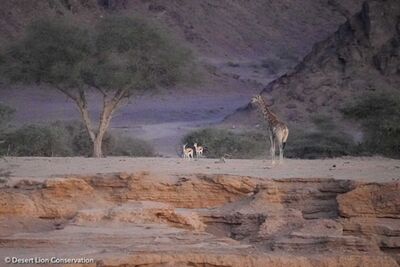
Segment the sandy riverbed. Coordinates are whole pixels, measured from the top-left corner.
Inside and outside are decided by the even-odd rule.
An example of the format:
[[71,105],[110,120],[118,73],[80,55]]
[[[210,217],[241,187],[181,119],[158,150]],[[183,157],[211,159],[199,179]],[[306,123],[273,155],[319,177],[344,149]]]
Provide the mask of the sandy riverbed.
[[86,175],[100,173],[125,172],[131,173],[145,171],[163,175],[200,173],[209,174],[225,174],[240,175],[264,178],[294,178],[298,177],[317,178],[354,179],[364,181],[375,181],[382,182],[400,179],[400,160],[389,159],[380,157],[365,157],[361,158],[348,157],[332,159],[314,160],[285,159],[284,164],[271,167],[270,160],[239,160],[227,159],[225,163],[217,163],[218,159],[185,160],[178,158],[135,158],[113,157],[98,159],[77,157],[63,158],[21,157],[11,157],[0,160],[0,168],[2,173],[8,173],[12,177],[29,177],[42,178],[67,175]]

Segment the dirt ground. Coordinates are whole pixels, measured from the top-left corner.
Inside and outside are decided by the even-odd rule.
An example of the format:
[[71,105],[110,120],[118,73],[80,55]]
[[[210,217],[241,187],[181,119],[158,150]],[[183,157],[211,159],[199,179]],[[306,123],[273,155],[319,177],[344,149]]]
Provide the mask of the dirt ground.
[[70,175],[90,175],[98,173],[105,173],[122,172],[135,173],[143,171],[165,176],[172,175],[202,173],[200,174],[225,174],[266,178],[323,178],[350,179],[364,181],[375,181],[380,182],[391,181],[400,179],[400,161],[381,157],[347,157],[331,159],[313,160],[285,159],[283,164],[272,166],[270,160],[246,160],[226,159],[225,163],[220,163],[219,159],[208,159],[204,158],[192,160],[186,160],[178,158],[142,158],[110,157],[99,159],[77,157],[63,158],[19,157],[10,157],[0,160],[0,169],[3,174],[16,178],[43,178]]

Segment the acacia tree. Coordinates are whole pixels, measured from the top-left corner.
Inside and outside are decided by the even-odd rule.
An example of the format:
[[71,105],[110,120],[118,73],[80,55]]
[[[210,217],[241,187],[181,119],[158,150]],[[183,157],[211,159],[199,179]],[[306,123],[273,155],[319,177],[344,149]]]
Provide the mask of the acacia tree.
[[[191,54],[188,50],[178,46],[160,29],[141,19],[130,17],[118,17],[112,16],[100,20],[94,27],[86,28],[63,19],[47,18],[38,20],[30,25],[21,39],[8,46],[0,56],[0,66],[1,76],[12,83],[45,84],[60,91],[73,101],[78,108],[93,145],[93,157],[102,157],[102,143],[105,133],[109,127],[113,114],[120,105],[123,99],[134,97],[136,93],[140,91],[171,86],[183,80],[189,66],[193,63]],[[96,90],[103,98],[102,111],[96,128],[89,113],[87,95],[89,90]]]

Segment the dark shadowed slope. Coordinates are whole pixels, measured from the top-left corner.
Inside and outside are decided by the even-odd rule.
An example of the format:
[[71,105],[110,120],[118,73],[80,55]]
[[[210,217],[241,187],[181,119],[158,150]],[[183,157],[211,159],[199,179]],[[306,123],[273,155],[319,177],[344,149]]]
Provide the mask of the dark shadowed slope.
[[[269,84],[263,89],[262,94],[273,103],[272,109],[282,116],[292,124],[308,122],[310,115],[323,114],[335,119],[340,119],[340,109],[343,105],[371,92],[380,92],[389,94],[400,90],[400,2],[395,0],[388,1],[369,1],[364,4],[361,11],[344,24],[330,37],[314,46],[312,50],[292,72],[282,76]],[[249,122],[248,114],[254,112],[250,106],[243,108],[227,118],[226,122]]]

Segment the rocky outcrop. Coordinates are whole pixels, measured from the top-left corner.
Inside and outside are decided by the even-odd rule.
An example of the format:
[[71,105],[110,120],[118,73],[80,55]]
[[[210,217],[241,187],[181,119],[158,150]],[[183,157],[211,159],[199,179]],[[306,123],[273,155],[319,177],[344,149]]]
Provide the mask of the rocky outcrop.
[[376,252],[380,250],[376,243],[370,242],[366,239],[351,235],[352,236],[343,235],[343,228],[341,224],[335,221],[323,219],[321,220],[306,221],[301,227],[290,232],[288,236],[279,237],[272,245],[273,250],[279,250],[297,252],[302,252],[312,250],[318,251],[320,253],[325,253],[334,251],[339,249],[342,252],[352,252],[356,251],[361,252]]
[[270,183],[265,183],[259,186],[261,192],[257,195],[258,201],[270,203],[279,203],[288,208],[296,209],[301,211],[305,219],[328,218],[337,217],[337,204],[336,197],[338,194],[346,192],[350,190],[354,187],[354,183],[350,181],[339,181],[332,179],[291,179],[289,180],[276,180]]
[[382,250],[390,254],[400,263],[400,193],[400,182],[394,182],[389,184],[380,184],[374,183],[366,184],[362,184],[358,186],[353,190],[338,197],[339,211],[342,217],[341,222],[344,232],[351,235],[361,236],[376,243]]
[[[138,200],[145,200],[163,202],[172,204],[176,207],[187,208],[198,208],[218,206],[228,202],[240,199],[241,197],[254,191],[256,187],[256,183],[248,177],[238,177],[226,175],[213,175],[209,176],[205,175],[184,176],[176,177],[163,181],[152,179],[147,172],[133,175],[123,173],[112,178],[99,176],[86,178],[86,181],[94,188],[101,193],[109,200],[115,201]],[[207,198],[204,198],[204,192],[207,192]]]
[[0,258],[20,253],[27,255],[40,252],[47,255],[49,251],[63,257],[78,256],[95,259],[92,266],[241,266],[397,266],[400,233],[397,200],[398,183],[363,183],[344,180],[324,179],[259,179],[248,177],[224,175],[156,176],[147,172],[133,174],[123,173],[77,177],[53,178],[42,181],[25,180],[0,188]]
[[[262,93],[269,101],[273,110],[292,124],[308,122],[310,116],[316,112],[327,115],[333,119],[341,119],[340,107],[352,100],[371,92],[379,92],[387,94],[397,93],[400,85],[400,33],[399,26],[400,2],[396,0],[371,0],[364,3],[361,11],[352,17],[327,39],[314,45],[312,51],[290,72],[273,81],[264,88]],[[256,113],[251,104],[225,119],[229,121],[255,123]]]
[[353,190],[345,194],[339,196],[338,198],[339,210],[342,217],[362,217],[385,218],[400,218],[400,182],[394,182],[389,184],[378,184],[376,183],[359,185]]
[[[130,174],[121,173],[116,175],[106,176],[57,178],[49,179],[41,183],[30,183],[24,180],[18,183],[11,188],[5,188],[0,191],[0,214],[10,214],[28,216],[34,216],[46,218],[71,218],[82,208],[93,208],[107,206],[115,202],[119,203],[131,200],[144,200],[168,203],[180,208],[200,208],[217,206],[237,200],[256,189],[256,184],[253,180],[247,177],[221,176],[211,176],[177,177],[168,181],[152,180],[148,173]],[[203,198],[205,192],[207,192],[207,198]]]
[[30,183],[27,181],[22,181],[11,188],[5,188],[0,191],[0,215],[15,215],[48,218],[70,218],[74,216],[77,210],[93,206],[106,205],[105,201],[97,195],[93,187],[92,187],[82,179],[74,178],[56,178],[47,180],[42,183]]
[[342,219],[341,222],[344,228],[344,231],[351,234],[360,235],[360,234],[366,236],[371,239],[376,241],[379,246],[383,248],[391,248],[395,249],[400,247],[400,225],[398,219],[374,218],[357,217],[353,218]]
[[97,223],[117,222],[141,224],[152,223],[164,223],[169,224],[175,227],[180,227],[195,230],[204,230],[205,225],[204,225],[199,216],[195,211],[184,209],[175,209],[173,206],[158,202],[146,201],[129,201],[126,203],[122,204],[106,209],[87,209],[79,210],[73,219],[74,224],[81,225]]

